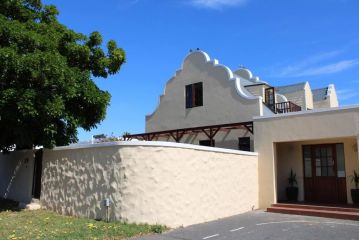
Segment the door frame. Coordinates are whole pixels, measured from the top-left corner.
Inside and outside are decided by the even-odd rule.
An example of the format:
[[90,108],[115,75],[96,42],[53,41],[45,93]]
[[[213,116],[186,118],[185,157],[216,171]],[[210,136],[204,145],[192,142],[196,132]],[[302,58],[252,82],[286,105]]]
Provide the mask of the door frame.
[[[275,88],[273,87],[269,87],[264,89],[265,93],[264,91],[265,95],[264,93],[265,97],[264,95],[264,101],[269,108],[273,111],[275,112],[276,108],[275,110],[276,103],[275,98]],[[272,102],[268,101],[270,100],[270,95],[272,99]]]
[[[333,171],[334,169],[334,176],[329,176],[336,179],[335,184],[336,182],[336,191],[337,195],[335,200],[337,200],[332,203],[347,203],[346,177],[338,177],[337,156],[336,146],[341,143],[344,147],[344,143],[339,142],[335,143],[311,144],[302,144],[302,151],[303,177],[304,197],[304,201],[320,203],[322,202],[316,200],[314,192],[318,179],[315,178],[321,178],[326,176],[317,177],[316,175],[315,152],[314,152],[317,147],[328,147],[328,146],[332,147],[332,155],[334,162]],[[310,146],[311,160],[311,177],[305,177],[305,166],[304,147]],[[344,154],[344,165],[345,163],[345,152]],[[312,188],[310,190],[306,188]]]

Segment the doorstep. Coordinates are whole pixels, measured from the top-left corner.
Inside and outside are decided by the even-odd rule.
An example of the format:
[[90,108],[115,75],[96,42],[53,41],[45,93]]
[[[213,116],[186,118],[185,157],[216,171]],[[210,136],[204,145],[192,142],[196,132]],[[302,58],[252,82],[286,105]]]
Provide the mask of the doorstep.
[[347,206],[319,205],[314,204],[290,203],[279,203],[275,204],[272,204],[271,207],[267,208],[267,212],[298,215],[313,216],[331,218],[339,219],[354,220],[359,221],[359,208],[351,206],[352,205]]

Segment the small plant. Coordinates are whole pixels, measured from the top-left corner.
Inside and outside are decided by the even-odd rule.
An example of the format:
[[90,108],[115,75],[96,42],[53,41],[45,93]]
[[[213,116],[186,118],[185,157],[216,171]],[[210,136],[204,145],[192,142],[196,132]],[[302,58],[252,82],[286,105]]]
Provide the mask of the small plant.
[[290,176],[288,178],[288,182],[290,187],[295,187],[293,186],[297,185],[296,175],[291,168]]
[[151,232],[155,233],[160,234],[164,232],[165,229],[166,231],[166,227],[165,227],[161,225],[154,225],[150,227],[151,231]]
[[124,132],[122,135],[122,139],[125,141],[129,141],[130,139],[131,133],[127,132]]
[[292,169],[291,168],[290,174],[288,178],[288,181],[289,185],[286,189],[287,200],[290,201],[296,202],[298,199],[298,187],[296,186],[297,184],[296,174],[294,173]]
[[359,206],[359,175],[354,169],[353,174],[354,175],[349,176],[351,180],[352,184],[354,181],[355,187],[355,188],[350,190],[352,191],[351,192],[352,200],[354,204]]
[[354,182],[356,189],[359,189],[359,175],[354,169],[353,173],[354,174],[350,176],[352,184]]

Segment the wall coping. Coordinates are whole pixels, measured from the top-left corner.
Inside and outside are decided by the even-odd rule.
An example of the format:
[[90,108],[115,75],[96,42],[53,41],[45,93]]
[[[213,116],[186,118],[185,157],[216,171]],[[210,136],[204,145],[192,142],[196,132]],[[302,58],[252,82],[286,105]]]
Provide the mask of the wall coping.
[[302,116],[323,113],[336,113],[342,111],[352,111],[354,110],[359,111],[359,105],[350,105],[352,106],[348,106],[329,108],[323,108],[310,110],[295,112],[287,113],[283,114],[279,114],[267,116],[257,116],[253,117],[253,119],[254,121],[269,120],[280,118],[292,117],[297,116]]
[[144,146],[163,147],[167,147],[187,149],[202,150],[202,151],[213,152],[226,153],[242,155],[253,156],[258,156],[258,152],[251,152],[229,149],[203,146],[190,144],[180,143],[169,142],[157,141],[118,141],[116,142],[111,142],[92,144],[80,144],[65,146],[55,147],[52,151],[70,150],[79,149],[94,148],[98,148],[116,146]]

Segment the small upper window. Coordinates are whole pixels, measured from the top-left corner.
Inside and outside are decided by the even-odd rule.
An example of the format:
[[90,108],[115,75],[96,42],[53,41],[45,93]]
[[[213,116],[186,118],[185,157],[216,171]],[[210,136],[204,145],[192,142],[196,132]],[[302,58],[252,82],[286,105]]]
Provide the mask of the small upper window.
[[202,82],[197,82],[199,83],[189,84],[191,85],[186,85],[185,89],[186,103],[186,108],[191,108],[201,106],[203,106],[203,86]]
[[250,151],[250,137],[240,137],[239,139],[238,146],[239,150],[246,151]]
[[215,140],[213,139],[211,140],[199,140],[199,145],[204,146],[210,146],[215,147]]

